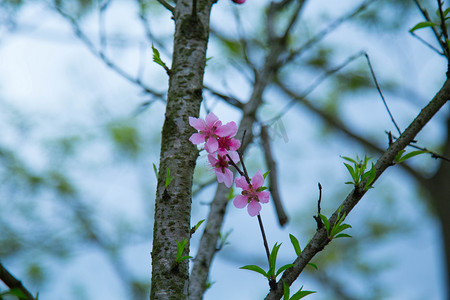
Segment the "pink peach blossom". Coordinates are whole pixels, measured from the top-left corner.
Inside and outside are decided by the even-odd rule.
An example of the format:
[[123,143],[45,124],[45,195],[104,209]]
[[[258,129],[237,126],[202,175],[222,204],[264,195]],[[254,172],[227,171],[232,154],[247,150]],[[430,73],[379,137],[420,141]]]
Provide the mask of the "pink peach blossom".
[[[216,156],[209,154],[208,159],[212,167],[213,167],[219,183],[224,183],[229,189],[233,183],[233,174],[228,167],[230,166],[228,157],[224,154],[223,156],[219,154]],[[236,163],[239,161],[239,157],[236,152],[230,152],[229,154],[234,163]]]
[[233,202],[236,208],[243,208],[247,205],[247,210],[250,216],[254,216],[259,215],[261,208],[260,203],[269,203],[270,192],[263,190],[264,178],[260,170],[258,170],[252,179],[250,185],[246,180],[244,176],[235,179],[236,186],[242,189],[241,195],[236,196]]
[[246,0],[232,0],[234,3],[239,4],[243,4]]
[[[200,118],[189,117],[189,124],[200,132],[194,134],[188,139],[194,144],[200,144],[205,142],[205,149],[208,153],[212,154],[218,150],[219,146],[218,138],[231,138],[236,134],[237,130],[237,126],[234,122],[230,122],[223,126],[222,123],[215,114],[211,112],[206,116],[205,120],[199,119]],[[235,147],[236,143],[232,142],[233,147]]]

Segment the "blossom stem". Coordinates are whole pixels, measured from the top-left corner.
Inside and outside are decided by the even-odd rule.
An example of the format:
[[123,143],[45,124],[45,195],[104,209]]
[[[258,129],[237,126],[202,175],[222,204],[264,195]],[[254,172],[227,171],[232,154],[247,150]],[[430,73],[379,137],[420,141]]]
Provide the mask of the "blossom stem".
[[270,265],[270,251],[268,245],[268,244],[265,233],[264,228],[260,214],[257,215],[260,228],[266,252],[266,254]]
[[241,170],[240,169],[232,159],[229,154],[225,155],[228,157],[229,161],[229,162],[237,171],[240,175],[245,177],[245,173]]

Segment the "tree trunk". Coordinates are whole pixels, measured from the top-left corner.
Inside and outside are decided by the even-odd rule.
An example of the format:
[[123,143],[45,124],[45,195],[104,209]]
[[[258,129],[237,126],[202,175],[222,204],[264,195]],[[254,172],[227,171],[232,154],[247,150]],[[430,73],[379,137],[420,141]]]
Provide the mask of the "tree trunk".
[[[447,290],[447,299],[450,299],[450,221],[450,162],[442,160],[439,168],[435,175],[427,181],[427,188],[431,195],[431,203],[433,207],[441,225],[442,235],[442,240],[445,257],[444,256],[445,261]],[[446,144],[444,149],[443,156],[450,157],[450,115],[447,120],[447,137]]]
[[[160,160],[157,190],[156,194],[152,258],[152,275],[150,299],[186,299],[188,295],[189,269],[188,260],[177,263],[176,258],[177,246],[176,241],[180,242],[184,239],[190,238],[191,193],[193,173],[198,152],[195,147],[188,139],[194,133],[194,129],[189,126],[188,116],[198,116],[202,97],[203,78],[209,32],[209,22],[210,12],[213,0],[178,0],[174,12],[175,29],[172,67],[170,73],[168,96],[164,123],[162,131]],[[173,179],[166,188],[166,180],[168,168]],[[183,255],[188,255],[189,242]]]

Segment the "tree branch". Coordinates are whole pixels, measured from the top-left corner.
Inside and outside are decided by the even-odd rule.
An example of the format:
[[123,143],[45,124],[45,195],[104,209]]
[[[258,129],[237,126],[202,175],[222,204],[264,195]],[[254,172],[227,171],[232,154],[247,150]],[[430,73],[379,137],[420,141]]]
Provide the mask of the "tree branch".
[[[375,165],[376,175],[374,183],[389,166],[391,166],[396,155],[410,143],[411,143],[419,132],[428,122],[447,102],[450,98],[450,81],[448,78],[443,86],[431,101],[423,108],[419,114],[402,134],[397,141],[393,142],[378,160]],[[322,228],[317,230],[314,236],[294,263],[293,267],[286,270],[281,278],[277,283],[277,288],[271,290],[265,299],[280,299],[283,295],[283,281],[289,285],[295,281],[309,261],[319,252],[323,250],[330,241],[327,236],[326,229]],[[367,178],[348,195],[340,206],[342,208],[340,213],[348,215],[355,206],[362,198],[366,192],[364,188]],[[331,217],[329,221],[332,227],[337,220],[338,210],[336,210]]]
[[32,295],[23,285],[21,281],[17,279],[3,266],[1,262],[0,263],[0,279],[11,289],[17,289],[21,291],[25,296],[27,300],[35,300],[35,299]]
[[164,93],[158,92],[147,86],[138,78],[133,77],[121,68],[116,64],[107,56],[103,50],[98,50],[96,46],[93,43],[86,35],[82,30],[78,23],[76,19],[71,16],[63,10],[62,10],[60,6],[56,5],[55,4],[54,8],[59,14],[71,23],[73,30],[75,34],[86,46],[91,53],[95,56],[101,60],[112,70],[130,82],[142,88],[145,92],[150,94],[158,98],[163,99]]
[[278,185],[278,181],[277,166],[272,153],[270,144],[269,137],[266,126],[261,126],[261,137],[262,145],[264,150],[265,158],[269,173],[268,172],[269,182],[269,189],[273,200],[280,225],[284,226],[288,220],[288,218],[284,210],[279,193]]

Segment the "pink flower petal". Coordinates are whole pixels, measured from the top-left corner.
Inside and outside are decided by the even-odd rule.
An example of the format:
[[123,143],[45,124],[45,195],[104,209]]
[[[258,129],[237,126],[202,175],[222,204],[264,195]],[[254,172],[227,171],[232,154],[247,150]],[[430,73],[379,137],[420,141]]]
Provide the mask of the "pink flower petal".
[[234,206],[237,208],[243,208],[247,205],[248,201],[247,202],[247,197],[246,197],[242,195],[237,195],[233,201]]
[[198,145],[196,144],[200,144],[204,142],[205,140],[205,135],[198,133],[194,133],[189,139],[192,143]]
[[230,149],[231,151],[235,151],[239,149],[241,144],[239,140],[233,138],[232,140],[231,138]]
[[209,153],[211,153],[211,154],[217,151],[218,147],[218,143],[216,139],[212,137],[209,137],[206,142],[205,146],[205,150]]
[[252,200],[248,205],[247,209],[250,216],[253,216],[251,217],[258,215],[261,209],[261,205],[256,201]]
[[237,4],[241,4],[245,3],[246,0],[232,0],[233,2]]
[[208,159],[212,167],[215,167],[215,165],[218,161],[215,157],[214,155],[208,154]]
[[234,163],[238,163],[240,160],[238,153],[235,151],[229,151],[227,154],[229,155]]
[[223,182],[229,189],[232,186],[233,182],[233,174],[229,169],[225,169],[225,173],[223,175]]
[[200,119],[192,117],[189,117],[189,125],[198,130],[205,130],[205,125],[206,125],[204,121]]
[[225,174],[220,171],[220,169],[215,169],[215,173],[217,177],[217,179],[219,183],[223,183],[224,182],[226,178],[224,177],[226,177]]
[[211,112],[205,117],[206,126],[210,128],[211,128],[218,120],[220,124],[218,126],[222,125],[221,124],[221,123],[216,115],[212,112]]
[[236,123],[232,121],[224,125],[217,128],[216,133],[218,136],[223,137],[232,137],[236,135],[237,131],[237,127]]
[[263,186],[264,182],[264,178],[260,170],[259,169],[251,180],[251,183],[254,189],[256,189],[262,186]]
[[258,198],[261,203],[268,203],[269,201],[270,196],[270,192],[266,191],[262,191],[258,193]]
[[248,184],[244,176],[242,176],[240,177],[235,179],[235,183],[236,187],[238,187],[244,190],[248,190]]

